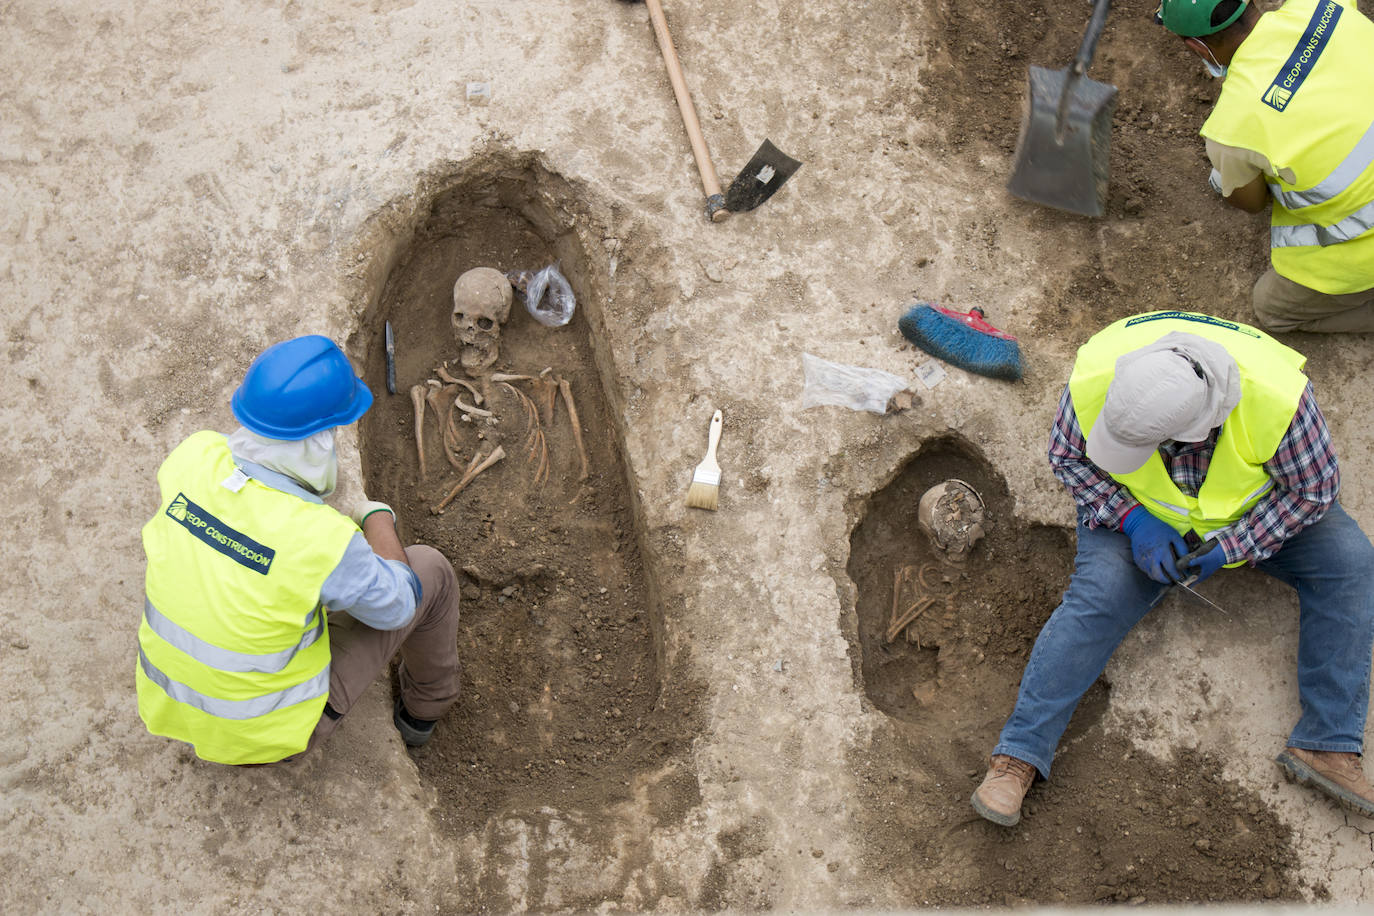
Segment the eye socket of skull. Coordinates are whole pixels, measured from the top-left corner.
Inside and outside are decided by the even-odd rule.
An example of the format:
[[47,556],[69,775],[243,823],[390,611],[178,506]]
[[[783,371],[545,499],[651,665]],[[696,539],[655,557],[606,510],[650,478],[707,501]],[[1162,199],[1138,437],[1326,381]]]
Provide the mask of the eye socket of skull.
[[483,331],[489,331],[494,326],[495,322],[491,318],[483,316],[476,319],[475,323],[478,328]]

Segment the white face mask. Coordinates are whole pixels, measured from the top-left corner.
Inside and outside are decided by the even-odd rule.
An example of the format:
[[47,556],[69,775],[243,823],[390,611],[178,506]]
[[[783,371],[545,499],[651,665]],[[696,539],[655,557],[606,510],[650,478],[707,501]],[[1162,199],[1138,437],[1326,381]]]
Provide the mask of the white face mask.
[[1206,70],[1210,76],[1217,79],[1224,78],[1228,70],[1227,66],[1220,65],[1217,61],[1208,47],[1208,54],[1211,59],[1204,59],[1203,62]]

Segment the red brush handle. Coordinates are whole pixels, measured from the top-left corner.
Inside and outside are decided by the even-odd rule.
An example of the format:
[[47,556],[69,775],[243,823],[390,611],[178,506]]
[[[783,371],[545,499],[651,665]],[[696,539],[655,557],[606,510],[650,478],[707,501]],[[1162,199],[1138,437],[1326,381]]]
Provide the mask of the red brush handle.
[[937,306],[931,306],[941,313],[960,322],[973,329],[1001,339],[1013,341],[1017,339],[984,321],[985,312],[976,306],[967,313],[962,313]]

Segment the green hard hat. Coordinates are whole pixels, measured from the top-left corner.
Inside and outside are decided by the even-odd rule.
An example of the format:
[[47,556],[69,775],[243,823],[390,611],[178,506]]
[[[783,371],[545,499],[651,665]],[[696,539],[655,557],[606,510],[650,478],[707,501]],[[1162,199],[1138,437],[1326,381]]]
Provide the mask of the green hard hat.
[[1162,0],[1155,16],[1156,21],[1170,31],[1183,37],[1205,37],[1225,29],[1240,18],[1248,4],[1248,0],[1241,0],[1231,14],[1214,25],[1212,19],[1214,10],[1220,5],[1227,5],[1234,0]]

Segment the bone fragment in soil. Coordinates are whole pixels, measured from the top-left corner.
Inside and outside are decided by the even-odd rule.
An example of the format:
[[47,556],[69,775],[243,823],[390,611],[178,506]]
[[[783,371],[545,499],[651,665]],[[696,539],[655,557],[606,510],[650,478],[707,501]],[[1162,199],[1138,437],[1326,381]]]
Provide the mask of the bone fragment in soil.
[[429,391],[425,398],[434,413],[437,431],[442,440],[446,415],[446,411],[442,405],[447,397],[453,393],[454,386],[443,386],[433,380],[428,380]]
[[481,462],[482,458],[480,452],[475,452],[464,472],[463,478],[472,474],[475,467]]
[[[474,466],[470,464],[469,469],[448,494],[435,506],[431,508],[431,513],[436,515],[441,514],[446,506],[473,480],[484,471],[505,457],[504,449],[498,445],[493,450],[481,463]],[[477,455],[473,457],[476,462]]]
[[[901,597],[903,585],[916,583],[928,591],[932,589],[932,585],[927,580],[927,574],[938,569],[934,564],[927,564],[919,568],[912,566],[905,566],[895,570],[892,608],[888,627],[885,632],[885,644],[892,642],[906,630],[907,641],[916,643],[919,649],[920,642],[909,629],[911,624],[939,601],[936,597],[928,594],[917,596],[917,600],[898,613],[902,606]],[[947,598],[947,602],[953,598],[952,594]]]
[[444,433],[443,442],[446,459],[455,469],[461,465],[460,448],[458,442],[458,431],[455,421],[455,408],[458,400],[456,394],[449,406],[443,426]]
[[457,447],[456,439],[450,429],[451,423],[452,402],[445,408],[444,404],[450,396],[455,394],[457,386],[450,385],[442,387],[431,387],[426,399],[434,413],[441,442],[447,459],[452,466],[457,467],[459,463],[455,455],[451,454]]
[[470,416],[474,416],[482,418],[490,418],[494,416],[492,411],[470,405],[462,401],[461,395],[455,394],[454,405],[457,409]]
[[476,387],[466,380],[453,377],[447,370],[446,365],[442,365],[436,368],[436,373],[445,383],[457,385],[464,387],[470,392],[473,397],[473,403],[480,408],[484,402],[484,396]]
[[538,379],[534,383],[536,394],[545,425],[552,426],[554,419],[554,414],[559,388],[557,383],[551,375],[552,371],[551,367],[546,367],[539,375]]
[[409,390],[414,410],[414,433],[418,456],[419,472],[422,481],[427,477],[427,469],[424,446],[423,427],[426,400],[425,393],[427,388],[423,385],[415,385]]
[[588,459],[583,440],[582,431],[571,390],[571,386],[568,380],[560,377],[555,377],[565,403],[568,409],[575,442],[577,446],[581,462],[581,471],[578,480],[584,480],[589,476]]
[[508,382],[498,382],[517,398],[525,412],[527,431],[526,444],[527,454],[527,463],[538,458],[533,482],[538,486],[547,480],[549,468],[546,437],[540,423],[536,406],[528,396]]

